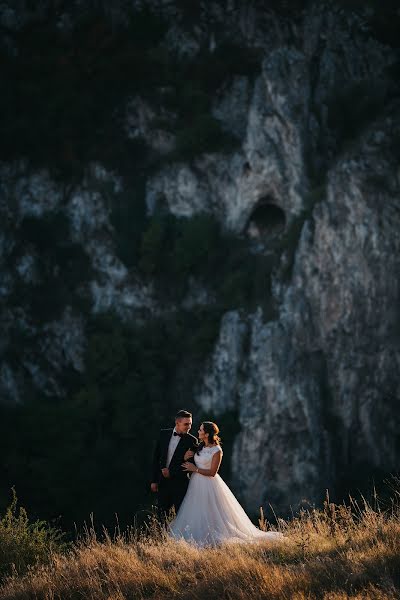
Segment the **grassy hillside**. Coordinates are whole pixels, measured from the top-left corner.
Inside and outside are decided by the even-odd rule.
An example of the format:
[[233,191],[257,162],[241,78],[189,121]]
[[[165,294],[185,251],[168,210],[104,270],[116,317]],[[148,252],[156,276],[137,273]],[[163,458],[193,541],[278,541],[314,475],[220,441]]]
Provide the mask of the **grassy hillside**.
[[[231,545],[215,549],[200,549],[172,541],[153,523],[139,533],[134,530],[116,534],[113,538],[107,533],[100,541],[93,530],[87,532],[85,537],[66,550],[55,552],[50,548],[45,564],[42,558],[39,564],[26,572],[26,566],[5,580],[0,592],[0,600],[37,600],[91,598],[98,600],[155,599],[243,599],[247,598],[270,599],[316,599],[343,600],[348,598],[361,600],[398,599],[400,591],[400,495],[397,487],[390,502],[384,507],[376,500],[373,506],[365,501],[362,505],[353,499],[346,505],[336,505],[326,500],[322,510],[306,509],[289,521],[278,519],[278,526],[285,536],[284,540],[273,544]],[[267,530],[270,524],[261,519],[259,525]]]

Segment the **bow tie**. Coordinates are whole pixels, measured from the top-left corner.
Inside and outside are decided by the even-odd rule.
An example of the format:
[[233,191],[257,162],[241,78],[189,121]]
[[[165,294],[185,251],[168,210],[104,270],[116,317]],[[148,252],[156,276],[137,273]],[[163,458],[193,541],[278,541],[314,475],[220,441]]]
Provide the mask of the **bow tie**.
[[182,437],[184,435],[176,432],[173,432],[173,435],[176,436]]

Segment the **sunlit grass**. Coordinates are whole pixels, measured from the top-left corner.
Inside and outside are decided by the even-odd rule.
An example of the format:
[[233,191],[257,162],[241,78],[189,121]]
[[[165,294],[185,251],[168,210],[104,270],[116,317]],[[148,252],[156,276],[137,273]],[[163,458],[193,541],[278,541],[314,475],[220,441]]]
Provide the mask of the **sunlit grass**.
[[[335,505],[327,499],[322,509],[305,510],[289,521],[278,519],[278,527],[285,535],[282,541],[251,544],[229,544],[218,548],[200,549],[184,543],[170,540],[162,529],[154,522],[141,532],[133,530],[112,537],[106,531],[101,541],[92,529],[66,553],[54,553],[49,564],[36,566],[21,577],[16,573],[6,580],[0,591],[0,600],[41,599],[45,600],[89,598],[98,600],[159,599],[186,599],[215,598],[238,599],[313,599],[340,600],[350,598],[356,600],[394,599],[400,597],[400,514],[399,493],[395,490],[390,506],[382,507],[377,501],[373,508],[366,500],[360,504],[351,499],[348,505]],[[260,524],[262,528],[269,528],[269,524],[261,517]]]

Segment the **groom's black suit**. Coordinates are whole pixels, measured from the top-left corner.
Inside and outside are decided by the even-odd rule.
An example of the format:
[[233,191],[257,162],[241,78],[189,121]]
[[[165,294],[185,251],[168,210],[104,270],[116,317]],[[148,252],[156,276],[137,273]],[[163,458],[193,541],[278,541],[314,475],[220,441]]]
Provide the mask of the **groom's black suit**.
[[196,450],[198,445],[198,441],[195,437],[188,433],[182,435],[175,450],[168,467],[169,468],[170,478],[165,478],[162,474],[162,469],[166,467],[169,444],[173,433],[173,429],[162,429],[154,452],[153,461],[153,475],[152,482],[158,483],[158,506],[160,513],[169,513],[170,509],[174,506],[177,513],[186,493],[189,481],[188,473],[183,470],[182,465],[184,461],[184,456],[187,450]]

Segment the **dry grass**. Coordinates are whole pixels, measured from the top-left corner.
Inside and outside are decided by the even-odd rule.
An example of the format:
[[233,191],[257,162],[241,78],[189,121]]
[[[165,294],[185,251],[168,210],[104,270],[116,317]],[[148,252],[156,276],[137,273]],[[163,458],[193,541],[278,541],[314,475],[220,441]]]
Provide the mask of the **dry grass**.
[[[130,532],[112,539],[108,535],[100,542],[92,530],[66,554],[54,554],[50,565],[34,567],[24,576],[12,575],[0,590],[0,600],[20,600],[91,599],[95,600],[172,599],[228,599],[309,600],[313,599],[338,600],[387,600],[400,598],[400,508],[396,501],[386,510],[374,509],[366,503],[360,508],[354,501],[350,506],[335,505],[326,500],[323,510],[304,511],[290,521],[279,520],[279,528],[286,535],[282,541],[271,544],[230,545],[215,549],[198,549],[185,543],[171,541],[156,527],[141,534]],[[262,527],[269,525],[261,520]]]

